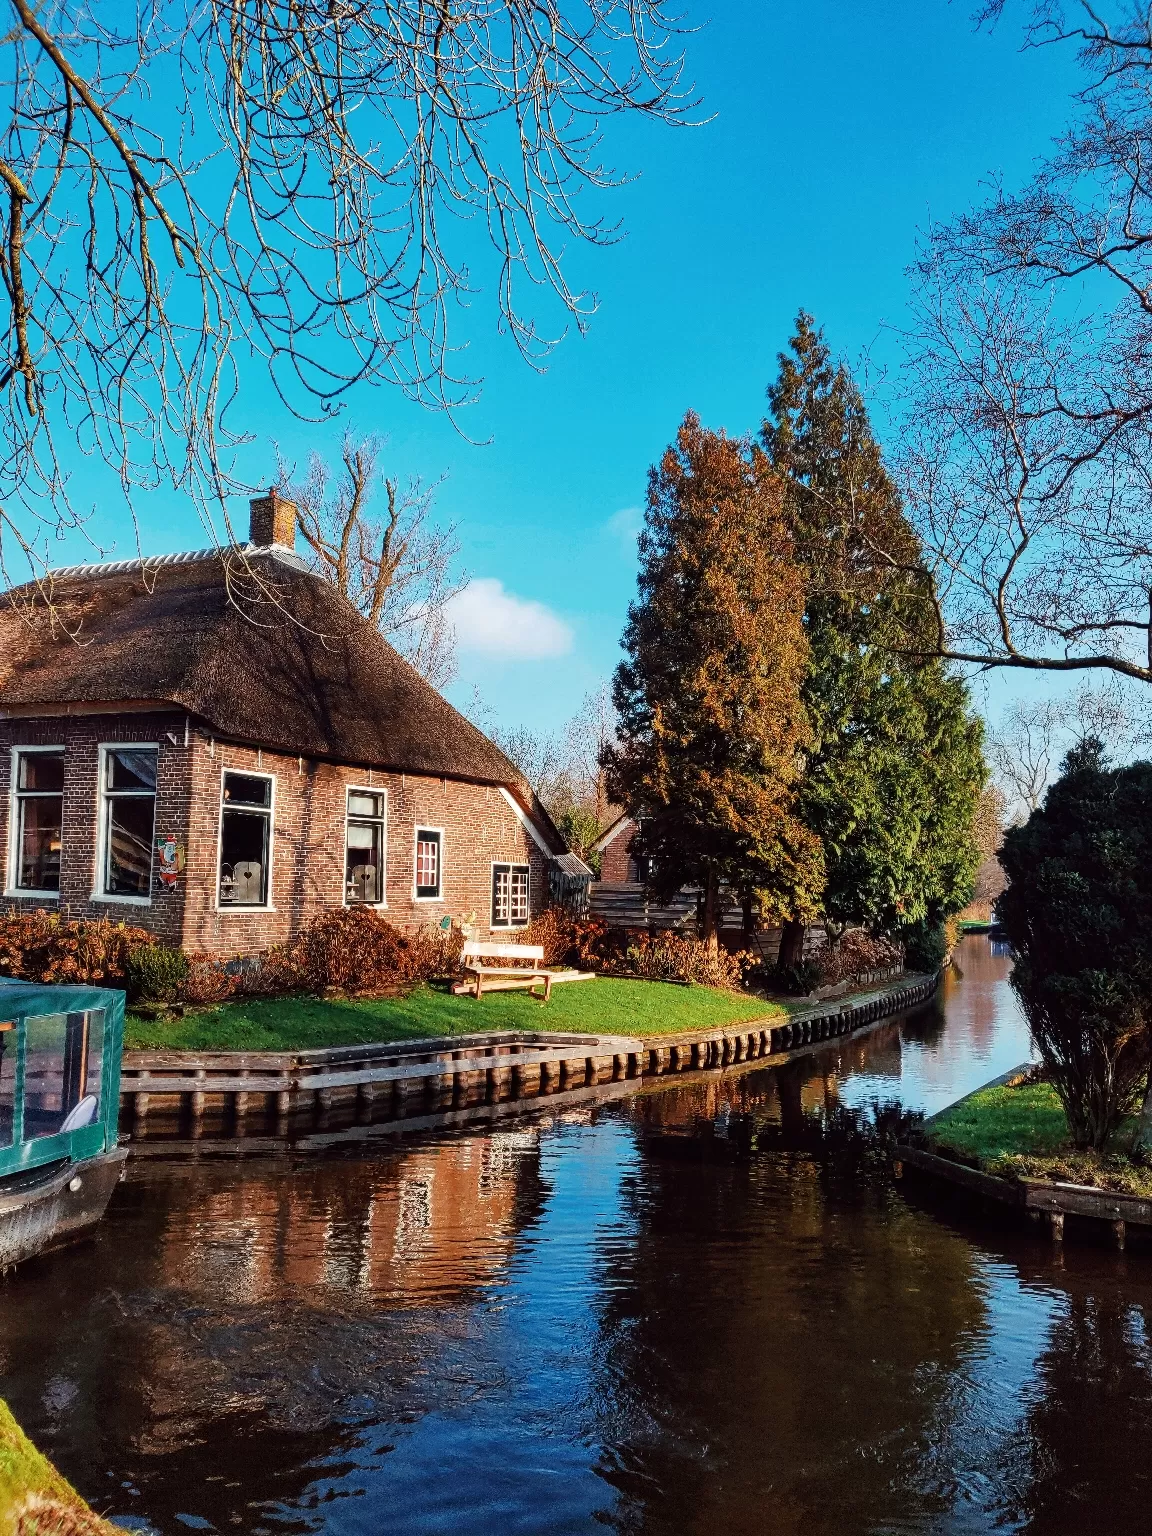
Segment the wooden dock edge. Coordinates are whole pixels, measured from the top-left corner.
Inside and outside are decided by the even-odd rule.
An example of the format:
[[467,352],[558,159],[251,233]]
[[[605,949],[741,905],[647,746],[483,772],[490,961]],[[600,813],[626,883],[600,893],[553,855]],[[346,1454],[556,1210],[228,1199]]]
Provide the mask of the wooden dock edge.
[[224,1120],[228,1139],[265,1139],[251,1123],[259,1116],[272,1124],[273,1139],[310,1140],[334,1108],[353,1114],[358,1128],[381,1121],[376,1109],[395,1109],[399,1127],[424,1119],[419,1110],[444,1112],[482,1099],[518,1102],[526,1109],[535,1097],[624,1082],[633,1090],[646,1080],[679,1073],[779,1066],[930,1001],[939,984],[939,973],[912,975],[831,1007],[818,1004],[782,1019],[777,1015],[712,1029],[653,1037],[502,1032],[296,1052],[125,1052],[121,1080],[122,1129],[131,1132],[136,1153],[149,1133],[148,1120],[177,1118],[180,1140],[212,1138],[205,1120]]

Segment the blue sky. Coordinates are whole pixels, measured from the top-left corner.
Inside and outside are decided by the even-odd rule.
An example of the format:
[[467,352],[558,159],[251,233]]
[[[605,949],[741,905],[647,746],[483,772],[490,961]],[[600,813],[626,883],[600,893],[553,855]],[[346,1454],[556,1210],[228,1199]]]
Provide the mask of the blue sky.
[[[610,123],[608,145],[613,162],[640,175],[600,205],[628,230],[610,250],[574,250],[569,279],[596,290],[600,303],[586,338],[571,333],[539,375],[495,331],[494,310],[481,293],[469,313],[470,368],[486,377],[482,401],[452,422],[380,389],[352,396],[343,422],[388,436],[385,468],[398,476],[447,477],[436,498],[440,513],[460,526],[464,564],[477,582],[471,603],[489,619],[483,634],[463,614],[460,674],[449,695],[463,703],[477,687],[501,724],[556,728],[612,669],[635,576],[634,536],[648,468],[690,407],[709,424],[740,433],[759,423],[765,389],[798,307],[813,311],[835,349],[854,361],[866,347],[881,366],[895,363],[899,350],[886,328],[902,322],[916,229],[973,201],[987,176],[1019,180],[1067,116],[1076,67],[1067,50],[1021,51],[1020,11],[990,34],[974,32],[966,5],[937,0],[805,0],[734,0],[711,11],[689,0],[686,15],[702,29],[686,39],[689,68],[711,121],[676,131],[647,124]],[[284,415],[254,369],[244,376],[243,424],[256,436],[240,467],[255,482],[271,475],[276,440],[302,464],[310,450],[335,452],[341,428],[303,425]],[[204,543],[194,511],[160,494],[139,505],[142,547],[152,553]],[[93,530],[103,543],[123,516],[114,496],[97,504]],[[118,553],[135,552],[121,533]]]

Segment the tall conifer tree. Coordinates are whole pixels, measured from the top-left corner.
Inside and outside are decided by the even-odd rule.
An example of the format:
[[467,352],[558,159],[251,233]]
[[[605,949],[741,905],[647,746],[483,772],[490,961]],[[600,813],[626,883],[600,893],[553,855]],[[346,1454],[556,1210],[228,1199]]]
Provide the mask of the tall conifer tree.
[[706,429],[689,413],[658,466],[650,472],[645,525],[639,541],[640,573],[623,640],[627,656],[614,677],[614,700],[620,717],[619,743],[604,754],[610,793],[640,819],[638,851],[653,860],[652,887],[665,899],[687,883],[701,887],[703,936],[715,945],[721,884],[745,898],[757,893],[766,912],[814,917],[823,879],[818,841],[794,815],[795,790],[808,728],[799,690],[807,668],[803,578],[783,514],[780,483],[762,452]]
[[[823,847],[827,878],[823,913],[834,923],[865,923],[897,932],[935,924],[966,902],[980,855],[972,831],[978,797],[985,780],[980,722],[970,712],[966,687],[942,663],[917,658],[917,631],[931,616],[922,598],[929,576],[874,437],[860,393],[845,370],[833,364],[826,343],[808,315],[800,313],[790,352],[780,355],[780,374],[768,391],[769,415],[760,432],[765,453],[785,483],[784,510],[806,578],[805,616],[808,662],[802,693],[811,728],[798,813]],[[795,963],[802,954],[804,915],[798,911],[785,926],[781,963]]]

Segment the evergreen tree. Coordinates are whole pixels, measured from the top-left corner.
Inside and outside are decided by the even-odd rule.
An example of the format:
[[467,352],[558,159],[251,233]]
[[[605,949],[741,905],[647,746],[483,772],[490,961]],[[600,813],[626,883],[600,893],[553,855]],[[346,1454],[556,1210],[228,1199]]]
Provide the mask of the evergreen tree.
[[[809,660],[801,692],[811,728],[798,807],[800,818],[823,846],[826,874],[823,912],[833,924],[863,923],[891,932],[921,934],[966,904],[979,860],[972,824],[985,776],[981,724],[970,712],[966,687],[940,663],[918,659],[916,637],[930,615],[922,597],[929,575],[870,426],[863,400],[846,370],[833,364],[828,347],[808,315],[800,313],[789,353],[780,355],[780,375],[768,391],[769,415],[760,433],[766,455],[785,483],[784,508],[798,558],[806,572],[805,628]],[[781,964],[795,964],[802,954],[804,917],[796,912],[785,925]]]
[[609,794],[641,820],[637,851],[653,860],[653,891],[665,900],[686,883],[702,890],[702,933],[715,945],[720,887],[724,883],[743,899],[758,894],[765,910],[814,916],[822,883],[819,843],[794,815],[793,800],[808,729],[799,693],[808,658],[803,630],[804,586],[783,514],[780,485],[764,454],[706,429],[689,413],[659,465],[650,472],[645,525],[639,541],[640,573],[622,642],[628,658],[617,668],[612,695],[619,714],[619,741],[604,752]]

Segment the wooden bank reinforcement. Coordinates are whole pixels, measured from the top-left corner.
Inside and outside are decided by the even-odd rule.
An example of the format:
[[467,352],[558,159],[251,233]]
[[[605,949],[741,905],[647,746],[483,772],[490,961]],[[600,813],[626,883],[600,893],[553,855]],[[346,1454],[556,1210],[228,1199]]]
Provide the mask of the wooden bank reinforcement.
[[515,1106],[543,1096],[636,1083],[670,1074],[725,1069],[754,1062],[772,1067],[932,999],[939,976],[909,975],[881,989],[782,1020],[773,1018],[703,1031],[649,1038],[609,1035],[494,1032],[400,1043],[353,1046],[296,1052],[124,1052],[121,1081],[121,1124],[138,1152],[151,1139],[159,1150],[175,1141],[235,1144],[248,1139],[298,1141],[341,1125],[368,1126],[387,1121],[403,1129],[429,1115],[493,1104]]
[[[1053,1242],[1064,1242],[1067,1217],[1074,1218],[1070,1233],[1079,1228],[1084,1235],[1108,1235],[1117,1248],[1124,1251],[1130,1227],[1142,1232],[1145,1238],[1152,1236],[1152,1199],[1117,1191],[1035,1177],[1006,1178],[978,1169],[917,1145],[901,1144],[896,1149],[894,1171],[900,1179],[908,1169],[933,1182],[947,1186],[981,1205],[999,1209],[1036,1224],[1046,1223]],[[933,1122],[970,1098],[991,1088],[1018,1084],[1033,1065],[1027,1062],[966,1095],[925,1121],[921,1132],[930,1143]]]

